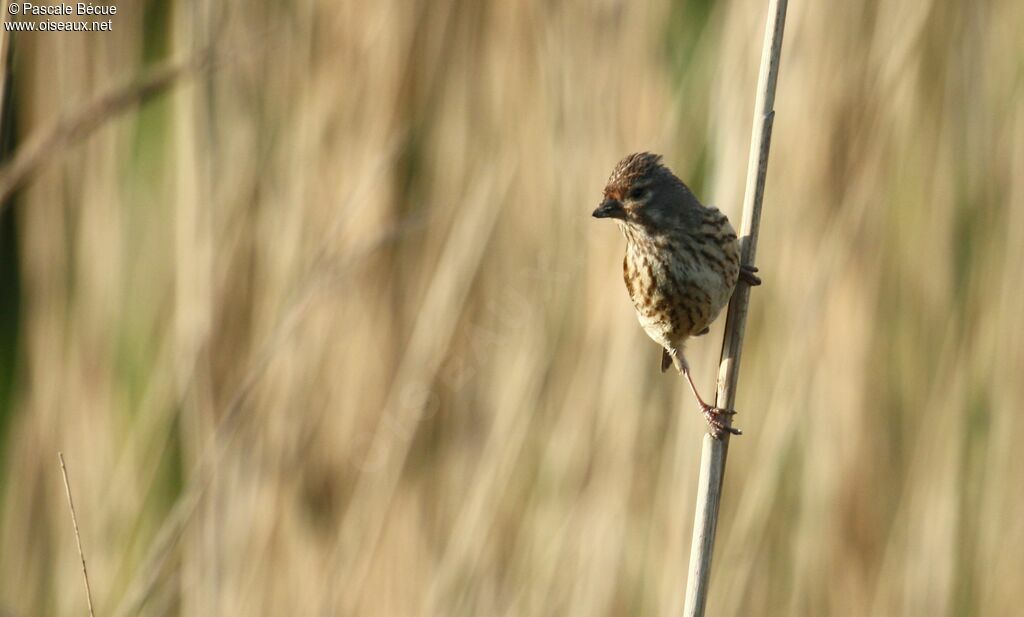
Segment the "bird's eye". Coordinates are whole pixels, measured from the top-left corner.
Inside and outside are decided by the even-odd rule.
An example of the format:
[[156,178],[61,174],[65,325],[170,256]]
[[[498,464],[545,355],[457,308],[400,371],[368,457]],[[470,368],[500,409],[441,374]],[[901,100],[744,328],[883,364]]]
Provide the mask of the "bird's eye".
[[629,198],[635,200],[643,198],[647,194],[647,189],[644,187],[637,187],[632,189],[629,193]]

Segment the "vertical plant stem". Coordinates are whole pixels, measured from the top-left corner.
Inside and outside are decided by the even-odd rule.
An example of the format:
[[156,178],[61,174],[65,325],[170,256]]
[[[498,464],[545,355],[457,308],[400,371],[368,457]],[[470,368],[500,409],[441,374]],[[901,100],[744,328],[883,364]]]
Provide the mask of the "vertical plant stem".
[[[750,152],[740,234],[742,265],[753,265],[755,256],[774,115],[774,103],[787,5],[787,0],[770,0],[754,113]],[[704,615],[709,589],[710,573],[729,437],[726,433],[720,440],[706,434],[703,440],[689,569],[684,608],[684,617],[699,617]],[[749,301],[750,287],[741,283],[735,290],[728,309],[716,396],[716,406],[731,409],[735,402],[742,346]]]
[[[10,42],[11,35],[7,32],[6,25],[8,22],[9,9],[8,11],[8,2],[5,0],[0,3],[1,14],[0,15],[0,33],[0,104],[2,104],[6,91],[9,63],[9,57],[8,52],[10,48],[11,40]],[[3,124],[4,118],[0,117],[0,129],[4,129]]]
[[84,554],[82,547],[76,513],[73,502],[71,490],[64,459],[62,452],[58,452],[58,456],[73,526],[78,553],[81,561],[89,615],[94,617],[94,613],[91,590]]

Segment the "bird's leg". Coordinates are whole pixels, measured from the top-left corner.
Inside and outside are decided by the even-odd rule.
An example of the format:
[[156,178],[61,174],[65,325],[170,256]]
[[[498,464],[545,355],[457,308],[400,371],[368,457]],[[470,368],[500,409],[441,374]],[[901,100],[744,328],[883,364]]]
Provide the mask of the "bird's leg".
[[758,268],[752,265],[741,265],[739,275],[740,280],[746,283],[750,286],[757,286],[762,283],[761,279],[755,274],[758,270]]
[[733,410],[724,409],[707,404],[699,394],[691,376],[688,364],[680,353],[679,356],[681,367],[681,371],[686,378],[692,391],[711,430],[712,437],[721,438],[725,432],[735,435],[742,435],[741,431],[726,424],[722,421],[721,416],[730,416],[737,413]]

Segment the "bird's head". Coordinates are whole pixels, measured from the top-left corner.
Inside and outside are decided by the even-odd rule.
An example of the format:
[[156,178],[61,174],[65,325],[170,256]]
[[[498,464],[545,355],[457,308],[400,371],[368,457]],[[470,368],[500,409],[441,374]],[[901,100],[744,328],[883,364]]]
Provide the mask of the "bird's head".
[[643,227],[648,230],[664,229],[679,217],[688,200],[693,198],[683,183],[671,170],[661,163],[662,156],[645,152],[630,154],[620,161],[612,172],[603,193],[603,200],[593,213],[594,218],[613,218],[626,225]]

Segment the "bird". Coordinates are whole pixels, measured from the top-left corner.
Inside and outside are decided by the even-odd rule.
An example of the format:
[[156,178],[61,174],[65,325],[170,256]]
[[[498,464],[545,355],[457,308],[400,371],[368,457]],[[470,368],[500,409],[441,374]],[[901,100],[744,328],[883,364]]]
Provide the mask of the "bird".
[[736,232],[725,215],[716,208],[703,205],[685,184],[663,163],[660,155],[642,152],[628,155],[616,165],[603,191],[603,199],[591,216],[616,220],[626,240],[626,248],[623,264],[623,278],[638,319],[645,333],[662,348],[661,371],[674,366],[686,379],[713,436],[720,439],[726,433],[738,435],[742,432],[724,420],[736,412],[710,405],[698,394],[684,351],[684,344],[691,337],[706,334],[711,324],[726,305],[739,281],[752,286],[761,284],[756,267],[741,265],[740,247]]

